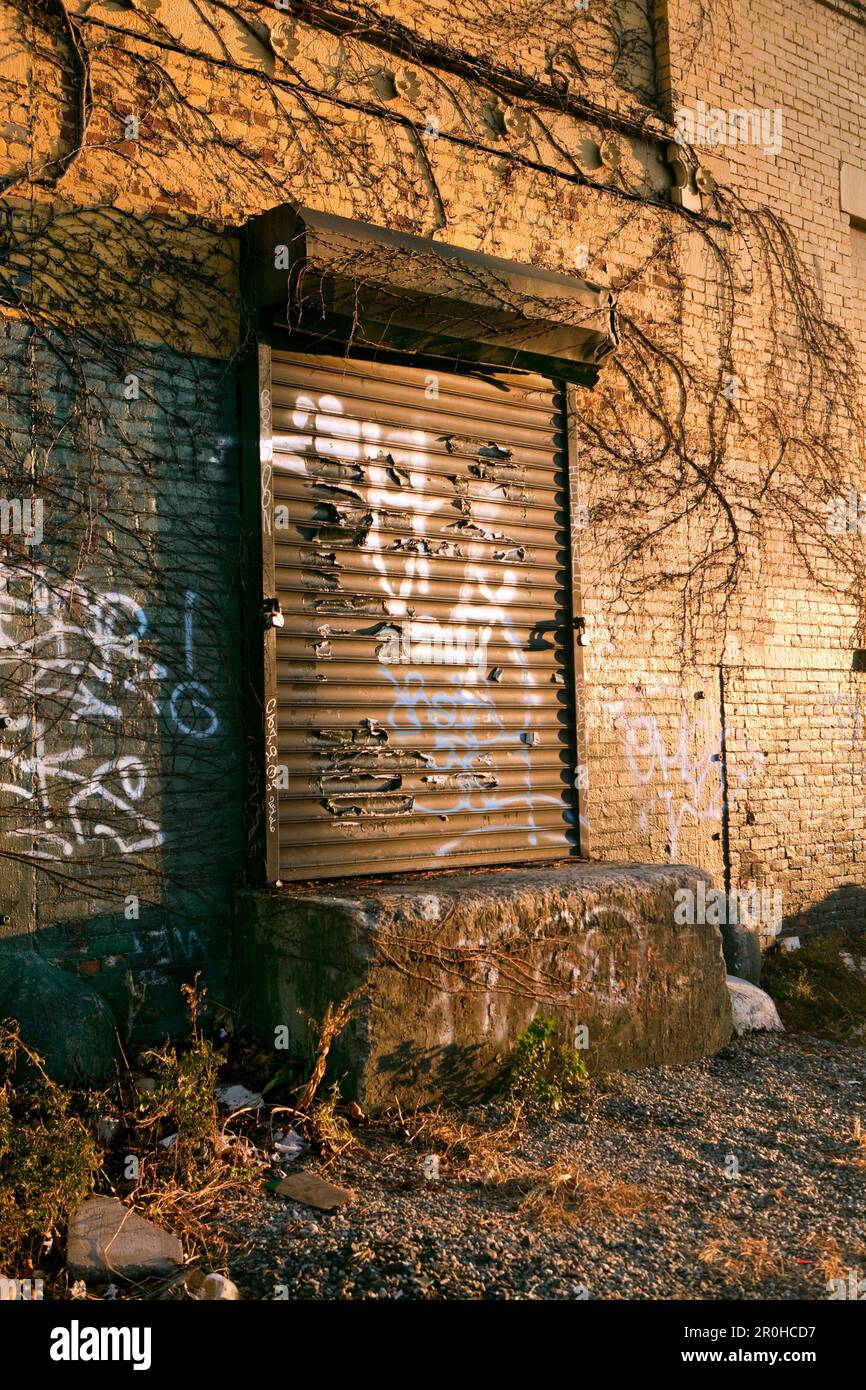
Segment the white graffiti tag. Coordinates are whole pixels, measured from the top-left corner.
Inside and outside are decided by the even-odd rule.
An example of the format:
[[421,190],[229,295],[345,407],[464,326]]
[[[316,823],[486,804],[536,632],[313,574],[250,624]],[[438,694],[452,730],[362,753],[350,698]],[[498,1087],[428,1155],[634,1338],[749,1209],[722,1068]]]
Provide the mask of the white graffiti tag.
[[[680,836],[685,822],[721,822],[725,800],[721,769],[722,754],[727,751],[728,800],[734,800],[763,762],[763,754],[756,750],[733,729],[723,734],[716,713],[693,719],[683,709],[674,728],[675,745],[669,752],[656,714],[628,714],[623,723],[625,755],[633,784],[641,794],[639,815],[642,829],[646,828],[653,804],[659,803],[664,807],[668,824],[668,855],[673,860],[678,859]],[[610,706],[614,718],[622,712],[622,704]],[[737,757],[731,756],[736,745]]]
[[[9,833],[25,841],[30,854],[45,858],[69,858],[97,842],[109,842],[121,854],[139,853],[162,845],[167,838],[149,803],[147,754],[155,720],[162,720],[183,737],[209,738],[219,726],[207,687],[192,678],[173,683],[167,667],[150,655],[156,644],[145,609],[131,596],[115,591],[98,592],[81,581],[56,578],[44,569],[33,578],[29,573],[13,576],[0,589],[0,669],[4,682],[4,714],[8,722],[0,751],[0,790],[21,812],[23,824],[10,826]],[[185,647],[187,676],[194,677],[192,610],[196,595],[186,595]]]
[[[436,436],[429,428],[400,428],[350,414],[339,396],[298,393],[293,402],[290,431],[274,439],[278,468],[309,479],[312,494],[328,501],[331,511],[313,534],[322,551],[335,544],[345,547],[339,528],[356,549],[350,563],[361,563],[376,581],[376,595],[363,610],[383,620],[368,626],[382,678],[393,688],[385,720],[390,746],[425,761],[416,788],[400,802],[401,811],[440,822],[436,857],[465,852],[468,838],[500,833],[504,823],[531,848],[548,841],[565,843],[561,828],[548,833],[539,822],[539,809],[562,811],[560,796],[540,791],[534,783],[545,695],[537,687],[536,669],[526,656],[527,637],[515,612],[524,605],[526,548],[501,530],[511,516],[503,501],[522,486],[510,449],[461,436]],[[340,634],[329,624],[318,649],[329,661]],[[450,819],[477,813],[454,834],[447,833]],[[442,575],[456,576],[443,590]],[[443,475],[441,457],[452,460]],[[343,582],[335,563],[336,584]]]

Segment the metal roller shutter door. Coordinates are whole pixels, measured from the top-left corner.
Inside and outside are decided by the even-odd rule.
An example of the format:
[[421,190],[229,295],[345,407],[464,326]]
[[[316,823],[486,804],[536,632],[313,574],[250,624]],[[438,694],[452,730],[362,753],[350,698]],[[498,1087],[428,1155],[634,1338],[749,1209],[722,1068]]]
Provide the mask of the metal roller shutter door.
[[490,381],[399,366],[273,352],[272,356],[273,540],[274,583],[285,624],[276,631],[270,682],[276,705],[277,763],[285,769],[278,797],[277,861],[281,880],[560,858],[575,849],[565,652],[572,636],[564,626],[569,570],[559,403],[553,383],[536,377]]

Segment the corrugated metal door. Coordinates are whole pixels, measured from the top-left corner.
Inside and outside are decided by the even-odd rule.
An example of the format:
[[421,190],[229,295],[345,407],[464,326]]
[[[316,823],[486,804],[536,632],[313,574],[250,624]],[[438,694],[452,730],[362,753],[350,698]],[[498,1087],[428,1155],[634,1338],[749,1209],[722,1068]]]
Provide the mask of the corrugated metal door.
[[283,617],[272,648],[272,701],[276,714],[277,838],[271,858],[283,880],[563,857],[575,847],[568,685],[569,538],[559,402],[552,382],[528,377],[498,382],[407,367],[272,353],[272,521],[274,586]]

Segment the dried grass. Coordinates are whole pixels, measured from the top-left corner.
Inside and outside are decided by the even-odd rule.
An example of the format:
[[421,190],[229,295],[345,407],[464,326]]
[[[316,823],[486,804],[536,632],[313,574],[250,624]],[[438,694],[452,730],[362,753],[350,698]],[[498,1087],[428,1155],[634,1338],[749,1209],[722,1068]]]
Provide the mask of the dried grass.
[[568,1225],[589,1225],[603,1218],[610,1217],[629,1220],[643,1212],[658,1210],[665,1204],[661,1194],[633,1183],[623,1182],[611,1177],[598,1177],[575,1172],[573,1167],[554,1163],[550,1168],[508,1180],[500,1189],[505,1196],[516,1196],[518,1200],[517,1210],[547,1226]]
[[734,1278],[745,1276],[755,1281],[783,1273],[787,1267],[788,1261],[783,1253],[771,1245],[768,1237],[745,1236],[741,1231],[726,1229],[708,1242],[698,1253],[698,1260],[702,1263],[718,1268]]
[[852,1142],[855,1147],[854,1152],[849,1161],[851,1166],[866,1168],[866,1133],[863,1129],[862,1123],[858,1115],[854,1120],[852,1130]]
[[807,1237],[806,1244],[816,1257],[813,1263],[816,1269],[827,1280],[846,1277],[852,1261],[843,1255],[838,1242],[834,1238],[818,1233],[813,1233]]
[[404,1113],[398,1104],[389,1119],[391,1125],[398,1130],[401,1138],[413,1146],[440,1157],[440,1168],[453,1175],[466,1174],[485,1182],[496,1181],[516,1171],[520,1165],[513,1151],[523,1135],[523,1113],[516,1109],[504,1125],[487,1127],[457,1117],[442,1107]]
[[325,1074],[327,1059],[332,1043],[357,1013],[357,1007],[367,988],[363,984],[345,997],[336,1007],[329,1001],[321,1021],[308,1018],[308,1025],[317,1039],[316,1054],[309,1079],[298,1097],[297,1106],[300,1111],[309,1112]]

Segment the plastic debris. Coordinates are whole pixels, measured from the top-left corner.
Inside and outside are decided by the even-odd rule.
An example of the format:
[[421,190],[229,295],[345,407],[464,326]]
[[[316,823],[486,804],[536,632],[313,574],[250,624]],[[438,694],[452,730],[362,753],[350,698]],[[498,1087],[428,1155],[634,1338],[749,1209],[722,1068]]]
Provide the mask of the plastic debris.
[[102,1116],[97,1120],[96,1127],[97,1138],[106,1145],[111,1145],[119,1132],[120,1126],[120,1121],[112,1117]]
[[219,1155],[234,1164],[244,1167],[266,1167],[271,1160],[249,1139],[242,1135],[231,1135],[219,1134],[216,1141],[216,1148]]
[[159,1296],[160,1301],[240,1301],[242,1296],[236,1284],[230,1278],[218,1273],[206,1273],[199,1269],[193,1268],[182,1271]]
[[275,1136],[274,1148],[275,1154],[290,1160],[297,1158],[308,1146],[302,1137],[293,1128],[284,1133],[278,1132]]
[[200,1301],[222,1301],[229,1300],[236,1301],[242,1299],[237,1286],[232,1280],[218,1273],[210,1273],[205,1275],[200,1271],[194,1271],[184,1278],[185,1287],[191,1298]]
[[438,1181],[440,1178],[440,1159],[438,1155],[432,1154],[427,1154],[422,1161],[422,1171],[426,1180],[431,1181]]
[[242,1085],[236,1084],[224,1088],[217,1092],[217,1098],[220,1104],[232,1113],[248,1108],[257,1109],[261,1107],[264,1102],[261,1094],[252,1092]]

